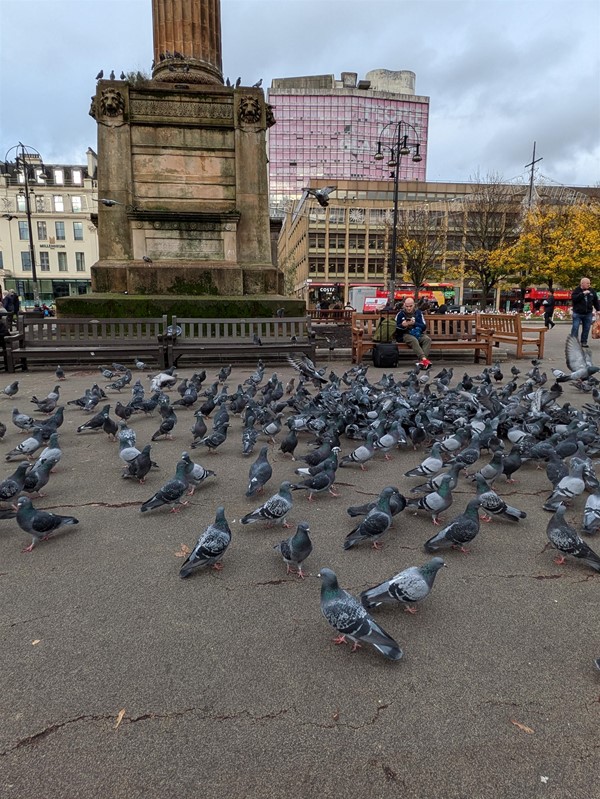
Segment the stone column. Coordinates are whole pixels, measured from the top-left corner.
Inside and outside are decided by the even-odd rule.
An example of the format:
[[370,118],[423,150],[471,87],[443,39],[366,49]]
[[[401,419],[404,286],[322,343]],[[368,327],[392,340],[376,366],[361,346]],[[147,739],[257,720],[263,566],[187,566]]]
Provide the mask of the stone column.
[[222,69],[220,0],[152,0],[154,65],[153,78],[161,81],[187,83],[223,84]]

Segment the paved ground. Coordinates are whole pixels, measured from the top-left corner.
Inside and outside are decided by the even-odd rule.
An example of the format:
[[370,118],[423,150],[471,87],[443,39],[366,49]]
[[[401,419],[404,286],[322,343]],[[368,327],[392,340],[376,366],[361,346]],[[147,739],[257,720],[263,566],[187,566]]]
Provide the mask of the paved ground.
[[[600,655],[598,578],[580,564],[554,565],[552,552],[543,552],[548,514],[540,509],[548,490],[544,472],[525,465],[512,488],[503,482],[497,489],[530,515],[519,526],[501,522],[485,525],[469,557],[449,551],[433,592],[414,617],[392,608],[377,614],[380,622],[404,646],[405,658],[395,665],[364,649],[356,654],[331,643],[332,631],[319,613],[319,567],[333,567],[344,587],[356,592],[407,566],[427,560],[421,545],[433,532],[428,517],[402,514],[380,553],[364,546],[345,553],[341,544],[351,525],[344,508],[371,497],[388,483],[407,491],[414,482],[401,475],[423,458],[420,452],[401,451],[390,464],[378,458],[365,473],[351,467],[340,472],[340,499],[325,496],[310,504],[298,493],[289,521],[309,520],[315,545],[305,582],[288,576],[271,547],[282,537],[280,529],[240,526],[239,517],[258,504],[243,497],[249,464],[240,454],[240,419],[234,419],[227,443],[214,456],[194,449],[193,458],[217,471],[217,479],[199,489],[188,508],[178,516],[162,511],[141,515],[138,506],[161,485],[190,441],[191,412],[181,411],[173,442],[157,442],[152,451],[161,468],[152,472],[145,486],[122,480],[116,446],[103,434],[75,434],[85,414],[69,405],[60,437],[65,455],[38,505],[78,516],[81,525],[24,555],[19,551],[29,541],[13,521],[0,521],[1,651],[0,796],[7,799],[250,797],[313,796],[590,799],[598,795],[600,675],[591,664]],[[234,536],[222,572],[200,573],[185,582],[178,578],[181,544],[191,546],[223,502]],[[56,384],[52,371],[23,374],[16,402],[0,395],[0,419],[8,425],[2,454],[22,440],[9,419],[13,405],[31,412],[30,395],[44,395]],[[545,368],[564,365],[562,349],[568,327],[558,325],[550,335]],[[65,399],[75,398],[92,382],[92,373],[70,373],[60,388]],[[273,450],[274,486],[293,473],[294,465]],[[157,427],[156,418],[133,418],[139,442],[145,443]],[[464,482],[457,491],[453,510],[462,509],[473,489]],[[479,372],[473,365],[454,363],[455,375]],[[580,403],[586,399],[567,386],[564,400]],[[233,387],[252,370],[236,369],[229,384]],[[580,526],[582,498],[568,514]],[[339,374],[347,365],[333,362]],[[5,463],[2,477],[14,470]]]

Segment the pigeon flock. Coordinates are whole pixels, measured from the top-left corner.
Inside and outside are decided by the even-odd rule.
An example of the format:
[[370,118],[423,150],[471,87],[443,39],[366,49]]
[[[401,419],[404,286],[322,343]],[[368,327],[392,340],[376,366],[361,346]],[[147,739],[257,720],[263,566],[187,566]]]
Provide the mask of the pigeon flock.
[[[424,554],[419,563],[382,567],[379,584],[354,595],[341,587],[332,568],[320,568],[322,614],[336,632],[335,643],[352,643],[352,652],[364,645],[395,662],[404,656],[399,642],[374,619],[380,606],[399,606],[410,613],[432,593],[437,574],[446,564],[439,553],[469,553],[485,522],[527,526],[527,513],[501,496],[528,469],[545,469],[548,496],[539,498],[539,507],[547,511],[546,547],[557,549],[557,565],[571,557],[580,569],[600,573],[600,556],[590,543],[600,529],[600,483],[595,470],[600,449],[600,384],[589,352],[569,335],[565,352],[568,371],[555,371],[552,385],[537,358],[526,371],[513,366],[505,378],[498,362],[474,377],[455,377],[453,368],[443,367],[436,375],[416,367],[407,373],[385,374],[371,383],[366,365],[353,366],[342,374],[317,368],[309,358],[287,358],[297,375],[285,385],[277,372],[268,375],[263,361],[234,391],[229,384],[231,366],[223,366],[211,381],[204,369],[182,379],[173,368],[134,381],[133,369],[117,363],[100,369],[104,389],[96,381],[79,397],[62,404],[63,384],[57,384],[45,397],[32,396],[37,418],[13,408],[12,422],[21,440],[5,453],[5,461],[20,461],[0,482],[0,520],[13,520],[32,540],[23,552],[80,524],[76,518],[35,507],[31,498],[52,494],[52,474],[62,458],[60,430],[67,412],[84,416],[76,428],[76,437],[105,433],[102,446],[121,460],[122,479],[154,483],[152,496],[140,500],[139,512],[181,511],[207,479],[225,483],[218,508],[195,502],[208,522],[178,572],[182,579],[207,569],[220,570],[247,533],[247,526],[292,528],[292,535],[282,540],[265,539],[265,553],[275,550],[289,574],[304,580],[306,563],[319,560],[319,532],[302,519],[301,496],[309,503],[320,494],[340,529],[337,571],[343,574],[345,558],[361,558],[360,550],[385,548],[398,536],[410,536],[413,517],[423,511],[437,528],[432,536],[419,542]],[[380,493],[362,504],[341,503],[335,486],[341,470],[380,474]],[[194,461],[187,450],[199,449],[215,464],[221,447],[252,460],[245,487]],[[156,463],[162,439],[182,439],[183,453],[175,464]],[[227,510],[227,496],[246,497],[250,506],[238,529]],[[149,416],[156,419],[157,429],[149,440],[139,442],[133,420]],[[577,408],[563,396],[566,382],[590,397]],[[271,486],[274,460],[286,465],[289,473],[279,485]],[[399,449],[413,466],[404,472],[396,468],[393,456]],[[20,387],[16,380],[0,392],[14,402]],[[145,371],[147,366],[136,357],[134,369]],[[484,549],[486,535],[476,545]],[[8,431],[1,424],[0,439]]]

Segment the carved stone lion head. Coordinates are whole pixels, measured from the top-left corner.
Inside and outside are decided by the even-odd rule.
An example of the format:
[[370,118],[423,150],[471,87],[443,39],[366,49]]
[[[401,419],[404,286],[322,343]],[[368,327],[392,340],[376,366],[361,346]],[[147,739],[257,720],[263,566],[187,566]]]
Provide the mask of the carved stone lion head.
[[123,96],[119,91],[113,88],[107,88],[102,90],[100,101],[100,111],[103,116],[116,117],[124,113],[125,103]]
[[261,110],[259,101],[256,97],[250,96],[245,96],[240,99],[239,110],[239,121],[243,123],[256,123],[260,121],[261,115]]

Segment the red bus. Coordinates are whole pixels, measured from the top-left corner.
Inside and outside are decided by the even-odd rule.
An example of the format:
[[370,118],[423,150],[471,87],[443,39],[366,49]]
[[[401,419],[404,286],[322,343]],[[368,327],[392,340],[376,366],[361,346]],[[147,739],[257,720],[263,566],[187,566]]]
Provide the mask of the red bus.
[[[530,303],[533,309],[538,309],[541,305],[542,301],[549,295],[549,289],[540,289],[536,287],[530,287],[525,290],[524,301]],[[554,292],[555,308],[568,309],[571,307],[571,290],[555,289]]]
[[[425,282],[418,291],[418,299],[426,299],[437,302],[439,306],[444,303],[453,304],[455,300],[455,286],[451,283],[443,283]],[[415,284],[403,283],[396,287],[394,295],[395,300],[398,300],[415,296]],[[378,289],[375,296],[388,298],[389,292],[383,289]]]

